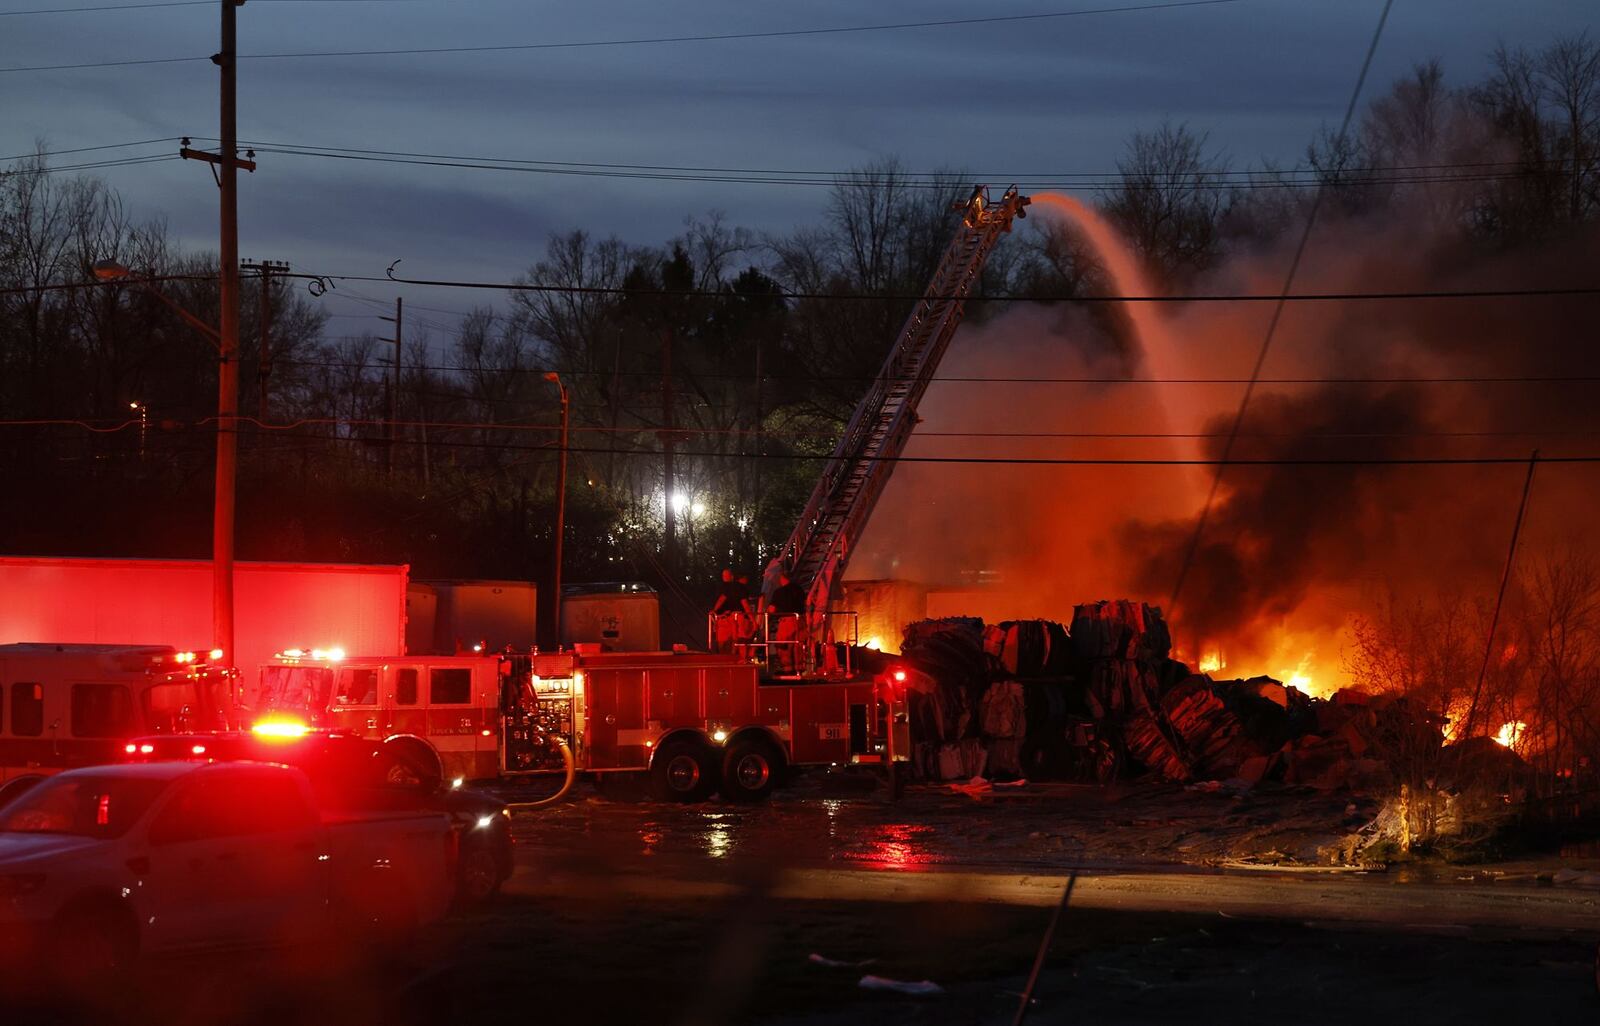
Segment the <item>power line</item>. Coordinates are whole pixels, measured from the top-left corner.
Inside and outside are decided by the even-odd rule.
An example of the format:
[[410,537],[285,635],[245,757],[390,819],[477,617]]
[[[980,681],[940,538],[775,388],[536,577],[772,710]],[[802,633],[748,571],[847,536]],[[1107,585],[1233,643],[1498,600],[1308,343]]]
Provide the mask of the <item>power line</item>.
[[[1255,378],[1259,384],[1298,385],[1442,384],[1584,384],[1600,382],[1600,374],[1561,375],[1360,376]],[[1155,385],[1222,385],[1245,384],[1253,379],[1242,377],[1176,377],[1168,378],[1096,376],[1025,376],[935,375],[931,382],[962,383],[1047,385],[1060,384]],[[544,375],[550,367],[493,367],[447,364],[410,364],[407,369],[440,372]],[[785,374],[761,374],[760,381],[776,383],[805,382],[863,383],[878,380],[874,375]],[[660,379],[657,371],[559,369],[563,377],[586,377],[607,379],[617,377]],[[374,365],[349,361],[311,360],[289,360],[274,361],[288,365],[337,369],[361,369]],[[752,382],[759,380],[754,373],[713,372],[692,372],[695,378]],[[893,382],[914,380],[908,376],[891,376],[885,380]],[[356,340],[362,336],[335,336]]]
[[[1281,287],[1280,296],[1275,302],[1251,374],[1251,380],[1245,387],[1228,438],[1224,443],[1221,460],[1216,464],[1208,492],[1183,555],[1175,583],[1166,607],[1167,616],[1172,617],[1198,550],[1199,544],[1218,494],[1226,466],[1242,426],[1251,399],[1275,338],[1276,332],[1321,210],[1326,191],[1320,188],[1316,192]],[[1352,90],[1336,140],[1341,144],[1348,136],[1358,102],[1393,5],[1394,0],[1385,1]]]
[[[254,60],[504,52],[670,44],[848,34],[1038,21],[1102,14],[1127,13],[1235,4],[1241,0],[1177,0],[1177,2],[1094,8],[1029,14],[782,30],[519,44],[502,44],[444,47],[294,52],[237,55],[239,60]],[[0,72],[52,71],[209,61],[209,57],[189,56],[2,68]]]
[[[262,151],[305,156],[351,154],[435,161],[465,161],[495,169],[497,165],[522,165],[545,168],[667,172],[693,174],[815,178],[830,184],[872,186],[876,177],[861,169],[785,169],[552,160],[385,150],[243,139],[240,143]],[[1465,170],[1476,172],[1473,176],[1434,175],[1388,179],[1358,178],[1348,184],[1391,184],[1395,182],[1454,182],[1513,178],[1533,167],[1550,166],[1560,173],[1571,174],[1568,158],[1522,158],[1516,160],[1380,165],[1320,169],[1312,167],[1243,169],[1211,168],[1180,172],[1160,172],[1147,176],[1158,181],[1198,178],[1246,178],[1241,186],[1262,180],[1296,176],[1296,185],[1314,186],[1328,174],[1376,176],[1416,171],[1435,172]],[[1015,183],[1052,182],[1071,179],[1088,179],[1088,187],[1099,187],[1108,181],[1123,181],[1121,169],[1094,171],[1054,171],[1038,172],[949,170],[896,172],[895,184],[933,184],[943,187],[956,180],[1006,181]],[[0,161],[167,143],[183,138],[176,136],[130,142],[0,157]],[[1070,182],[1063,187],[1084,188],[1084,182]],[[215,137],[188,136],[193,139],[215,142]]]
[[391,274],[386,277],[347,275],[321,276],[336,281],[388,282],[411,285],[499,291],[590,295],[645,296],[673,298],[702,297],[748,301],[768,299],[805,300],[857,300],[887,302],[909,302],[958,299],[967,302],[1060,302],[1085,303],[1132,302],[1165,303],[1204,302],[1301,302],[1375,300],[1466,299],[1575,296],[1600,294],[1600,287],[1513,289],[1427,290],[1383,292],[1307,293],[1257,293],[1158,295],[1059,295],[1045,296],[1010,294],[939,296],[915,294],[832,293],[780,290],[767,293],[738,293],[730,290],[650,288],[646,289],[615,286],[572,286],[514,282],[489,282],[403,278]]
[[0,178],[53,174],[113,167],[158,163],[181,159],[178,154],[169,154],[107,159],[106,160],[43,168],[11,170],[0,169]]
[[165,2],[146,2],[126,4],[115,4],[81,7],[72,7],[0,12],[0,17],[13,16],[64,14],[125,11],[161,8],[198,6],[215,6],[215,0],[165,0]]
[[[1001,294],[942,297],[906,294],[838,293],[777,290],[769,293],[738,293],[730,290],[698,289],[630,288],[618,286],[570,286],[512,282],[489,282],[381,277],[366,275],[317,275],[297,272],[273,277],[328,282],[371,282],[479,290],[565,294],[683,298],[713,298],[725,301],[757,301],[761,300],[911,302],[927,299],[960,298],[965,302],[1098,303],[1200,303],[1402,301],[1579,297],[1600,295],[1600,286],[1317,293],[1264,294],[1249,293],[1150,295],[1047,295]],[[90,281],[0,288],[0,295],[79,290],[118,282]],[[172,275],[140,279],[153,282],[171,280],[215,280],[216,275]]]
[[[216,0],[160,0],[160,2],[143,2],[77,7],[70,7],[0,12],[0,17],[11,16],[40,15],[128,11],[148,9],[199,6],[216,6]],[[328,3],[382,2],[395,2],[395,0],[255,0],[259,3],[313,2]]]
[[[578,166],[530,166],[533,162],[496,161],[492,158],[475,158],[379,156],[373,153],[335,151],[331,149],[290,148],[269,144],[252,145],[260,153],[379,163],[578,177],[782,186],[805,186],[877,188],[881,183],[869,177],[854,176],[849,172],[833,172],[834,177],[801,177],[780,172],[718,173],[635,169],[631,170]],[[1398,175],[1381,172],[1340,183],[1351,186],[1426,184],[1460,184],[1510,180],[1526,176],[1526,168],[1514,164],[1504,173]],[[1186,181],[1187,187],[1209,191],[1250,191],[1258,189],[1318,188],[1326,183],[1320,172],[1309,178],[1288,179],[1266,174],[1248,181]],[[1119,174],[1095,180],[1064,181],[1031,179],[1013,175],[987,176],[1010,182],[1027,191],[1085,189],[1106,190],[1126,183]],[[896,187],[934,191],[961,191],[954,174],[925,180],[908,176],[896,179]],[[1563,177],[1581,173],[1566,168],[1557,168],[1554,173]]]
[[[174,136],[129,142],[53,150],[37,150],[29,153],[0,158],[4,162],[26,160],[38,157],[46,157],[112,149],[121,149],[179,141],[184,137]],[[212,0],[202,0],[209,4]]]
[[[879,462],[946,464],[1164,466],[1376,466],[1524,464],[1525,456],[1437,457],[1363,457],[1163,458],[982,456],[903,456],[871,458]],[[1600,431],[1532,432],[1367,432],[1299,434],[1285,433],[1242,434],[1238,437],[1285,438],[1387,438],[1589,436],[1600,435]],[[313,417],[273,423],[244,415],[235,419],[268,431],[295,431],[305,427],[387,427],[391,422],[376,418]],[[393,421],[396,427],[425,427],[452,430],[559,431],[561,425],[419,420]],[[139,419],[98,423],[73,418],[0,420],[0,427],[33,426],[69,426],[104,434],[139,428]],[[718,460],[735,459],[826,460],[827,453],[765,453],[677,450],[679,455]],[[1126,433],[1088,432],[1043,434],[1037,437],[1077,437],[1092,439],[1146,438],[1162,439],[1227,437],[1222,433]],[[429,444],[451,444],[457,447],[541,451],[553,448],[549,443],[525,445],[503,442],[430,439]],[[607,446],[571,447],[572,452],[659,457],[659,450]],[[936,432],[919,433],[918,437],[1035,437],[1027,433],[982,433]],[[1541,462],[1586,464],[1600,462],[1600,454],[1541,458]],[[177,426],[190,429],[206,428],[218,419],[213,415]],[[324,442],[384,441],[376,438],[322,436]],[[672,431],[680,435],[715,434],[715,430],[685,428]],[[573,427],[574,431],[609,432],[609,428]],[[622,432],[652,433],[647,429],[618,429]],[[763,434],[751,431],[749,438]],[[395,444],[412,444],[402,439]]]
[[[803,177],[872,179],[873,173],[859,168],[849,170],[793,169],[618,163],[516,158],[326,146],[251,139],[248,144],[257,148],[275,147],[286,152],[337,153],[538,166],[739,175],[764,175]],[[1370,174],[1416,171],[1502,169],[1513,172],[1531,166],[1549,164],[1563,167],[1571,162],[1566,158],[1523,158],[1501,161],[1456,162],[1350,167],[1324,170],[1313,167],[1286,169],[1244,169],[1210,168],[1191,171],[1158,172],[1148,176],[1155,179],[1186,179],[1194,177],[1303,175],[1348,174]],[[1076,178],[1097,179],[1122,177],[1122,170],[1026,172],[948,170],[896,172],[896,181],[943,181],[956,178],[1014,182]]]

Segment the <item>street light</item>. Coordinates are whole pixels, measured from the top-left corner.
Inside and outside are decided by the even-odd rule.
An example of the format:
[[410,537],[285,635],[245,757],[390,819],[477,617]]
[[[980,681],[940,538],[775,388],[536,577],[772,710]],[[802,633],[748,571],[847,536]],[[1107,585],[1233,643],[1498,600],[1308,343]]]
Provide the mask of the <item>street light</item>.
[[[230,657],[234,655],[233,642],[234,513],[237,454],[237,376],[228,372],[231,360],[221,333],[179,305],[147,279],[133,277],[128,268],[113,259],[95,261],[93,272],[98,280],[110,282],[122,281],[142,288],[176,313],[181,319],[204,335],[216,346],[222,361],[219,373],[218,432],[213,515],[213,567],[214,645]],[[141,416],[141,453],[147,413],[142,404],[130,404],[130,408],[137,408]]]
[[141,287],[173,311],[188,324],[203,334],[215,345],[220,346],[221,337],[218,331],[179,305],[147,279],[135,278],[126,266],[114,260],[106,259],[94,262],[93,272],[100,281],[121,281]]
[[130,410],[138,413],[140,422],[139,449],[139,456],[141,463],[144,461],[146,452],[146,442],[148,423],[148,405],[132,400],[128,405]]
[[551,371],[544,374],[544,379],[556,385],[560,391],[561,414],[560,449],[557,488],[557,512],[554,539],[553,568],[553,636],[558,648],[560,644],[560,626],[565,494],[566,490],[568,450],[569,394],[557,371]]

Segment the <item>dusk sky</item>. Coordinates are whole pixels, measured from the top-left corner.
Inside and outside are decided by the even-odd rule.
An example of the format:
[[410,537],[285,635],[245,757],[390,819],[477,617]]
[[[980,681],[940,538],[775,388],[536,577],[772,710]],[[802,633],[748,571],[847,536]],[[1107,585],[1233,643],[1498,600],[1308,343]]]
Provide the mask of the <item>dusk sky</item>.
[[[1204,131],[1237,168],[1267,158],[1292,167],[1320,125],[1338,122],[1381,6],[1380,0],[1241,0],[1235,3],[975,25],[765,38],[475,53],[242,59],[239,76],[240,139],[255,142],[549,161],[835,171],[894,154],[910,169],[967,168],[1002,186],[1010,176],[1112,170],[1128,133],[1170,117]],[[769,185],[644,180],[385,164],[263,152],[257,174],[241,177],[241,253],[316,273],[380,274],[397,257],[414,277],[511,280],[541,254],[548,234],[578,228],[643,244],[670,239],[687,215],[716,210],[757,232],[780,232],[821,219],[827,184]],[[69,70],[4,71],[40,65],[205,56],[217,49],[216,4],[0,17],[0,156],[26,154],[39,139],[54,151],[193,134],[202,146],[217,132],[217,71],[205,61]],[[1042,13],[1124,5],[1113,0],[978,6],[944,2],[767,6],[726,2],[668,5],[622,0],[571,6],[489,0],[252,0],[239,10],[240,54],[591,41],[823,28]],[[1593,0],[1405,0],[1395,5],[1364,95],[1376,96],[1416,61],[1437,56],[1455,85],[1478,78],[1496,41],[1536,48],[1594,22]],[[189,248],[215,248],[216,192],[204,165],[171,161],[98,170],[138,217],[165,217],[175,239]],[[419,317],[447,326],[473,303],[502,304],[504,294],[409,290]],[[54,164],[176,152],[176,141],[53,157]],[[353,331],[376,310],[343,288],[323,301]],[[70,5],[68,0],[6,0],[4,12]],[[361,294],[388,301],[395,290],[368,283]]]

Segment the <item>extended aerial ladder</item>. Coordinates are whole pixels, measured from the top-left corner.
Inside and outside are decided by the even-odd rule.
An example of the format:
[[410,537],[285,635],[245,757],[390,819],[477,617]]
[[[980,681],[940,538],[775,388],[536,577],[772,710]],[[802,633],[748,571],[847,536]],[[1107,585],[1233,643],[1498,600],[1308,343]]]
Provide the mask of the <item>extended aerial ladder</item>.
[[991,200],[986,186],[979,185],[967,200],[952,206],[964,216],[922,298],[917,302],[872,384],[856,408],[793,533],[768,570],[769,583],[780,568],[807,592],[806,630],[813,641],[828,637],[829,608],[843,581],[845,565],[917,422],[916,409],[963,317],[965,300],[977,281],[988,256],[1001,235],[1010,232],[1014,218],[1024,217],[1029,200],[1012,187],[996,202]]

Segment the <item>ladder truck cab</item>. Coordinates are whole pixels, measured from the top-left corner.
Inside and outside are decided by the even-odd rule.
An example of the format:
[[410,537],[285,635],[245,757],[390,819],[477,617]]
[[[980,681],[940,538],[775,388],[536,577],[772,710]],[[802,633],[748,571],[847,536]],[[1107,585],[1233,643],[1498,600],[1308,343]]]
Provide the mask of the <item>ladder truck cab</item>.
[[903,707],[893,676],[847,682],[763,682],[756,665],[734,657],[690,652],[610,653],[586,650],[558,654],[355,657],[332,651],[285,653],[261,669],[257,683],[246,690],[246,707],[254,722],[329,729],[374,738],[400,747],[420,771],[456,781],[558,775],[597,777],[617,773],[649,773],[659,794],[677,801],[699,801],[719,792],[733,801],[764,799],[794,767],[884,763],[905,748]]
[[236,724],[234,670],[218,665],[223,653],[182,651],[168,646],[142,645],[16,643],[0,645],[0,804],[30,781],[65,769],[117,761],[128,738],[142,735],[228,728]]

